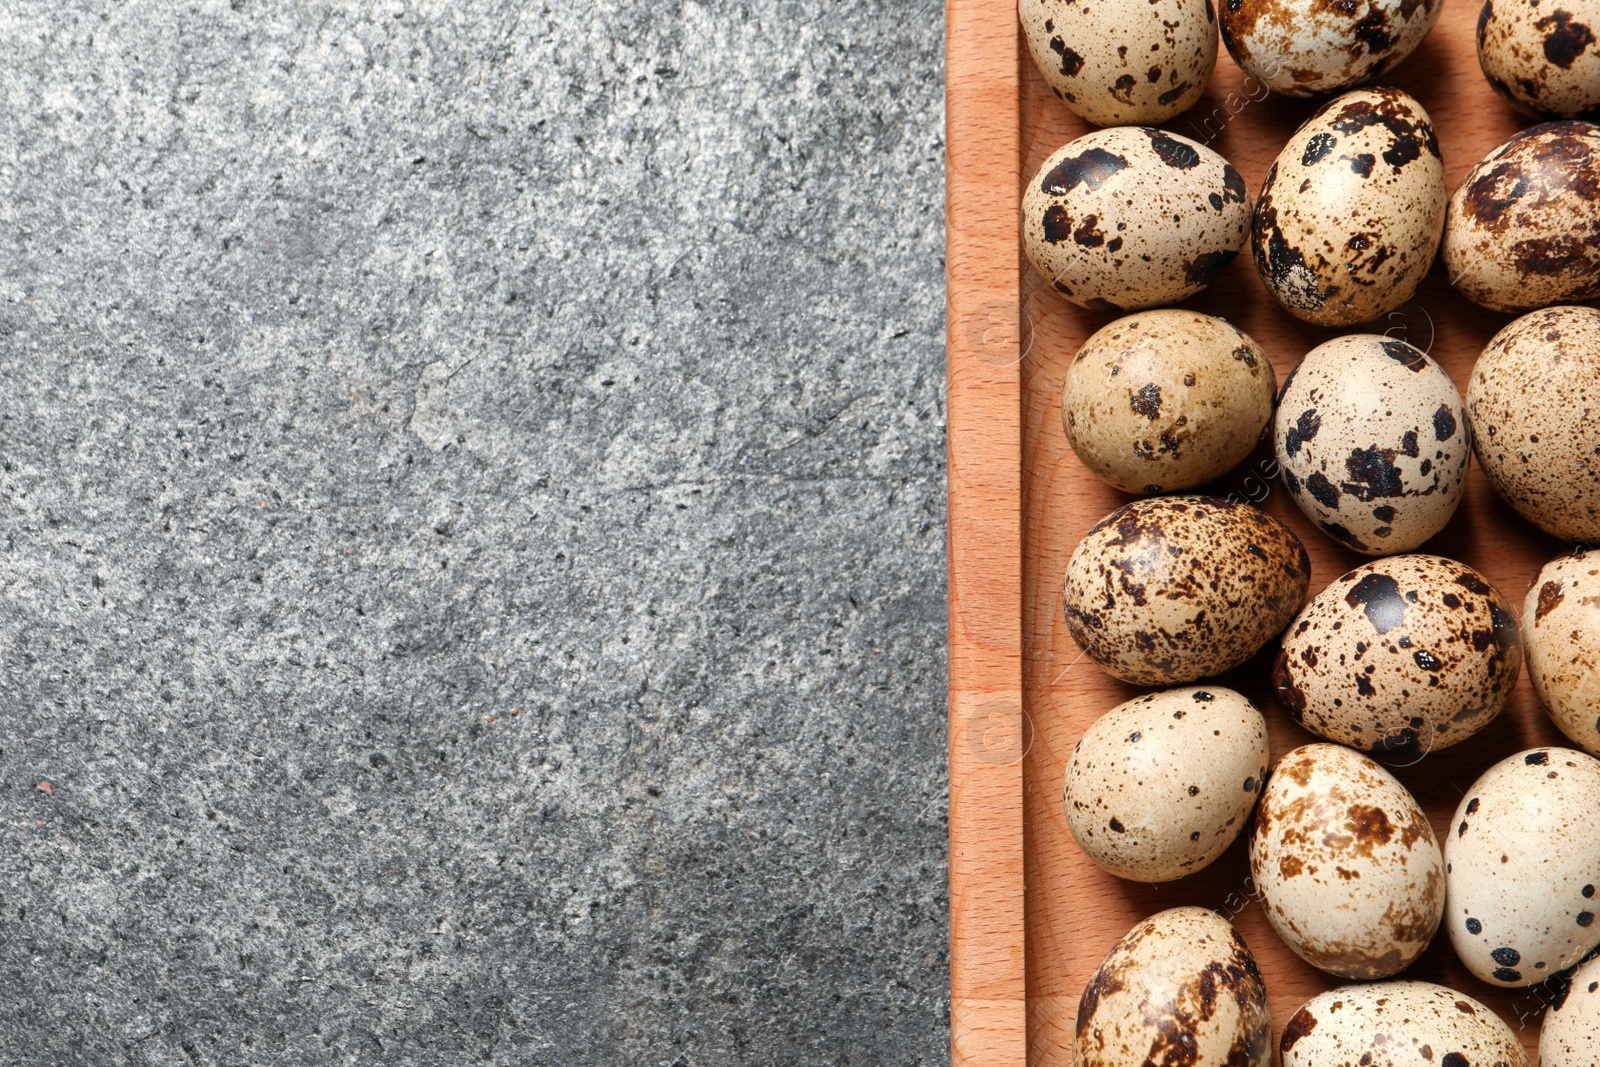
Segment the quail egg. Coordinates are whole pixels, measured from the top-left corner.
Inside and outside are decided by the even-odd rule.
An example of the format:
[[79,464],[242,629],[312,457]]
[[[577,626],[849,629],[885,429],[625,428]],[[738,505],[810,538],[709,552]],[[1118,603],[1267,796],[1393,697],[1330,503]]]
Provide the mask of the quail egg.
[[1470,997],[1443,986],[1417,981],[1391,981],[1334,988],[1311,999],[1288,1020],[1280,1042],[1281,1067],[1332,1067],[1337,1064],[1374,1067],[1530,1067],[1517,1035],[1489,1008]]
[[1594,921],[1600,910],[1600,836],[1594,832],[1595,811],[1600,808],[1600,760],[1573,749],[1539,748],[1512,755],[1490,767],[1464,794],[1444,843],[1448,905],[1446,926],[1456,954],[1477,977],[1496,986],[1513,987],[1532,984],[1574,965],[1600,942],[1600,926]]
[[1445,527],[1464,494],[1471,452],[1464,403],[1447,373],[1431,358],[1410,344],[1376,335],[1362,334],[1337,338],[1314,348],[1286,378],[1274,420],[1275,457],[1294,501],[1313,522],[1346,547],[1370,555],[1406,552],[1418,547]]
[[1348,92],[1327,104],[1295,132],[1268,172],[1253,216],[1252,243],[1258,274],[1281,305],[1297,317],[1322,326],[1339,326],[1370,321],[1408,301],[1435,259],[1444,223],[1447,193],[1438,141],[1427,113],[1409,95],[1389,87]]
[[1381,558],[1345,574],[1321,591],[1290,625],[1274,667],[1274,680],[1283,706],[1301,726],[1318,735],[1377,755],[1411,758],[1458,743],[1484,727],[1499,714],[1516,681],[1522,656],[1517,624],[1506,599],[1472,568],[1444,557],[1417,554]]
[[1224,0],[1219,11],[1222,39],[1241,69],[1274,92],[1296,97],[1312,96],[1351,87],[1393,68],[1418,46],[1441,14],[1444,0],[1342,0],[1337,4],[1314,0]]
[[1180,685],[1226,671],[1250,658],[1278,633],[1299,608],[1307,587],[1310,565],[1303,545],[1287,526],[1249,505],[1200,496],[1146,498],[1126,505],[1091,528],[1074,551],[1065,571],[1064,610],[1069,630],[1084,652],[1111,675],[1139,685]]
[[1547,564],[1537,576],[1525,599],[1522,624],[1526,663],[1530,678],[1553,723],[1571,740],[1592,755],[1600,756],[1600,551],[1581,546]]
[[1600,5],[1594,0],[1559,0],[1553,5],[1540,0],[1486,0],[1480,14],[1477,31],[1477,55],[1486,78],[1499,93],[1531,112],[1553,118],[1586,118],[1600,106],[1600,49],[1595,48],[1595,29],[1600,27]]
[[1074,140],[1049,157],[1023,191],[1023,231],[1025,251],[1038,272],[1068,301],[1095,310],[1132,310],[1176,302],[1207,288],[1236,256],[1248,231],[1250,215],[1247,191],[1239,173],[1215,151],[1183,137],[1149,127],[1120,127],[1095,131]]
[[1596,1067],[1600,1062],[1600,956],[1592,951],[1584,962],[1569,975],[1552,982],[1555,994],[1543,1018],[1539,1044],[1539,1067]]
[[1086,467],[1103,480],[1126,493],[1155,493],[1192,488],[1221,477],[1250,454],[1272,414],[1276,382],[1269,358],[1253,340],[1221,319],[1186,310],[1165,309],[1140,312],[1114,321],[1089,338],[1067,369],[1062,402],[1063,422],[1069,444]]

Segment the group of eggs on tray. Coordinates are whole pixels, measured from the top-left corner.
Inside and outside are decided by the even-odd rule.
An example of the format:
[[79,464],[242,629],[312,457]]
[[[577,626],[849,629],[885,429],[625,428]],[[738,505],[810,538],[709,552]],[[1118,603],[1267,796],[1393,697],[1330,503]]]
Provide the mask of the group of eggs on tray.
[[[1487,1006],[1442,985],[1390,979],[1417,959],[1442,924],[1466,968],[1490,985],[1550,990],[1539,1046],[1543,1067],[1596,1067],[1600,1059],[1600,831],[1600,551],[1574,550],[1543,567],[1517,620],[1507,599],[1471,566],[1415,551],[1452,519],[1474,451],[1492,487],[1530,523],[1565,541],[1600,543],[1600,312],[1571,304],[1600,294],[1600,128],[1574,118],[1600,107],[1600,0],[1488,0],[1478,24],[1478,54],[1487,79],[1517,106],[1551,118],[1494,148],[1447,197],[1438,139],[1423,107],[1395,88],[1361,88],[1414,50],[1440,15],[1438,0],[1139,0],[1020,0],[1020,17],[1037,66],[1065,106],[1100,127],[1053,153],[1025,188],[1022,228],[1028,258],[1059,294],[1084,308],[1128,313],[1089,338],[1066,373],[1062,417],[1070,445],[1088,469],[1118,490],[1145,496],[1094,525],[1070,557],[1063,594],[1069,630],[1087,655],[1117,679],[1162,689],[1107,711],[1074,746],[1063,794],[1071,833],[1093,862],[1122,878],[1164,883],[1211,864],[1247,826],[1251,875],[1274,932],[1304,961],[1357,983],[1314,997],[1288,1020],[1278,1050],[1284,1065],[1527,1067],[1518,1038]],[[1147,917],[1113,947],[1081,995],[1073,1053],[1078,1065],[1267,1065],[1273,1058],[1267,991],[1248,947],[1222,916],[1183,906]],[[1250,235],[1261,281],[1288,313],[1323,327],[1365,324],[1406,303],[1442,248],[1452,285],[1481,306],[1517,314],[1477,359],[1464,400],[1442,367],[1407,342],[1358,332],[1315,347],[1278,388],[1266,352],[1223,319],[1162,307],[1205,289]],[[1295,132],[1271,168],[1253,208],[1240,173],[1209,147],[1154,127],[1196,102],[1213,72],[1219,18],[1222,38],[1244,72],[1270,91],[1302,97],[1338,92]],[[1500,713],[1524,661],[1552,719],[1576,746],[1517,752],[1494,764],[1464,795],[1442,848],[1414,797],[1374,756],[1407,763],[1472,737]],[[1251,505],[1179,493],[1215,481],[1247,457],[1269,424],[1285,485],[1303,513],[1342,546],[1375,557],[1305,602],[1311,566],[1291,529]],[[1263,714],[1236,691],[1195,683],[1242,664],[1282,633],[1272,680],[1290,716],[1329,743],[1298,747],[1272,768]]]

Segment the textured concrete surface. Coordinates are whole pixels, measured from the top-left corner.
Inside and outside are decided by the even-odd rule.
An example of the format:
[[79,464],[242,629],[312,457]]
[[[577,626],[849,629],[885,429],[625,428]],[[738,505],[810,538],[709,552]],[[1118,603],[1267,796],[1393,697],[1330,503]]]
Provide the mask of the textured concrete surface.
[[914,1064],[946,1061],[940,7],[937,0],[586,4],[525,2],[13,2],[0,7],[0,372],[0,1046],[3,1064]]

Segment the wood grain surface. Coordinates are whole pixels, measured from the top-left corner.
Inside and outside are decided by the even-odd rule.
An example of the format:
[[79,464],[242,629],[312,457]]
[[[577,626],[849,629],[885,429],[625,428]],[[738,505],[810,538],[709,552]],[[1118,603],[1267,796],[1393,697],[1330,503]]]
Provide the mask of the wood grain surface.
[[[1053,294],[1022,258],[1016,221],[1021,187],[1055,148],[1090,129],[1050,93],[1020,41],[1014,0],[949,0],[947,7],[949,372],[951,905],[953,1062],[959,1066],[1070,1063],[1077,997],[1108,947],[1138,919],[1186,903],[1214,908],[1234,921],[1261,964],[1272,1000],[1276,1033],[1305,999],[1341,983],[1299,961],[1273,934],[1254,895],[1242,840],[1206,871],[1161,887],[1118,880],[1091,864],[1070,837],[1061,803],[1064,760],[1089,722],[1139,690],[1112,679],[1079,654],[1062,617],[1061,586],[1069,553],[1091,524],[1128,500],[1087,473],[1068,448],[1059,418],[1064,368],[1084,339],[1114,316],[1078,310]],[[1257,278],[1247,250],[1209,290],[1181,305],[1228,318],[1270,352],[1279,380],[1311,347],[1343,332],[1383,332],[1429,350],[1463,390],[1474,361],[1493,333],[1513,318],[1481,310],[1452,292],[1438,263],[1410,303],[1376,323],[1344,331],[1311,328],[1279,309]],[[1478,3],[1447,0],[1442,19],[1418,50],[1382,81],[1415,95],[1437,125],[1449,188],[1491,147],[1531,122],[1495,95],[1480,74],[1473,45]],[[1321,102],[1270,95],[1240,72],[1223,50],[1207,96],[1165,128],[1209,145],[1236,165],[1254,196],[1279,148]],[[1483,572],[1518,608],[1540,565],[1567,547],[1532,528],[1496,497],[1474,464],[1465,500],[1449,528],[1422,549],[1466,561]],[[1545,716],[1524,673],[1502,717],[1470,741],[1394,770],[1427,810],[1441,838],[1461,793],[1491,763],[1524,747],[1566,743]],[[1255,502],[1296,529],[1313,558],[1312,594],[1364,559],[1334,544],[1302,517],[1272,472],[1270,449],[1262,449],[1210,492]],[[1443,982],[1493,1006],[1533,1051],[1546,993],[1496,990],[1475,979],[1456,961],[1442,929],[1431,948],[1403,977]],[[1288,720],[1273,695],[1268,670],[1276,642],[1261,656],[1217,680],[1252,697],[1269,717],[1274,757],[1313,739]]]

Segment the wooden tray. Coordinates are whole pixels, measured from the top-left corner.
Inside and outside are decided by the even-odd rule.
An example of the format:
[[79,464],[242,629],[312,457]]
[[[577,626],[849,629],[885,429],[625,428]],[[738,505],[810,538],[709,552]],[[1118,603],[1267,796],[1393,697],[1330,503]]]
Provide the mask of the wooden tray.
[[[1052,150],[1089,129],[1049,93],[1020,40],[1014,0],[947,0],[949,597],[950,629],[950,881],[953,1062],[960,1067],[1069,1064],[1077,1001],[1085,981],[1111,944],[1140,918],[1167,907],[1194,903],[1231,917],[1254,951],[1267,980],[1277,1031],[1305,999],[1339,983],[1297,960],[1273,934],[1252,894],[1242,840],[1205,872],[1162,887],[1118,881],[1087,861],[1068,833],[1060,800],[1065,756],[1090,721],[1136,692],[1081,658],[1062,618],[1061,587],[1067,557],[1088,526],[1127,500],[1086,473],[1067,446],[1060,423],[1059,396],[1065,365],[1082,341],[1111,317],[1078,310],[1050,293],[1022,258],[1018,227],[1020,188]],[[1528,121],[1493,94],[1480,73],[1473,46],[1478,0],[1448,0],[1443,18],[1420,48],[1386,79],[1421,100],[1438,129],[1450,189],[1483,154]],[[1211,145],[1239,168],[1254,195],[1278,150],[1318,102],[1267,96],[1222,51],[1207,97],[1165,128]],[[1534,529],[1498,500],[1474,464],[1465,501],[1448,529],[1423,549],[1466,561],[1484,572],[1518,609],[1539,567],[1566,547]],[[1492,762],[1524,747],[1565,742],[1546,718],[1524,674],[1504,714],[1476,738],[1396,772],[1428,811],[1441,838],[1461,793]],[[1410,305],[1365,329],[1405,339],[1431,352],[1463,389],[1478,352],[1510,316],[1487,313],[1452,292],[1438,263]],[[1229,318],[1271,352],[1279,380],[1307,350],[1340,332],[1308,327],[1278,309],[1259,281],[1247,250],[1212,288],[1185,305]],[[1261,451],[1212,492],[1255,501],[1295,529],[1313,557],[1312,594],[1360,561],[1306,522],[1279,484],[1260,473],[1271,452]],[[1444,931],[1404,977],[1440,981],[1492,1005],[1534,1050],[1544,1001],[1538,990],[1508,994],[1477,981],[1456,961]],[[1272,696],[1268,667],[1275,647],[1219,680],[1256,700],[1271,721],[1273,757],[1313,739],[1289,722]]]

